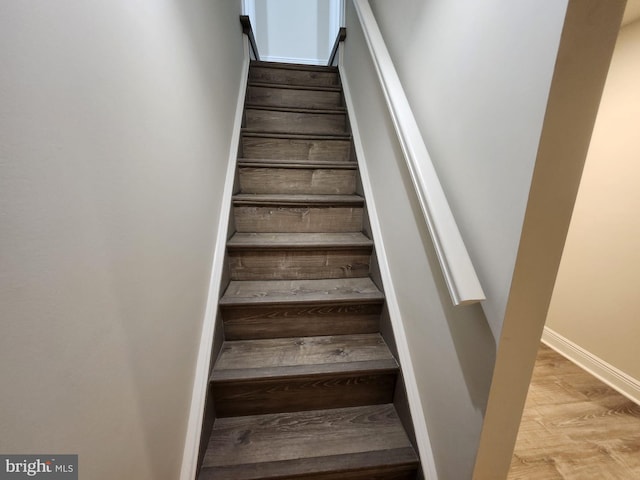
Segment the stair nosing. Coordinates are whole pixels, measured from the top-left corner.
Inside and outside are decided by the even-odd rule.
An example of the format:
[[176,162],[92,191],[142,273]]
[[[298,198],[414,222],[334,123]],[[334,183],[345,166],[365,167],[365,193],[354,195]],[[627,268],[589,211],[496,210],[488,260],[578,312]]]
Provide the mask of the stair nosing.
[[259,205],[286,206],[291,207],[298,206],[302,207],[317,206],[347,206],[362,207],[364,204],[364,198],[358,195],[339,194],[255,194],[240,193],[233,195],[232,200],[234,206]]
[[291,90],[323,91],[327,92],[338,93],[342,93],[342,88],[339,86],[334,86],[310,85],[292,84],[274,83],[255,81],[248,81],[248,86],[252,87],[267,88],[275,88]]
[[269,168],[292,169],[316,169],[339,170],[357,170],[358,166],[357,162],[349,161],[329,161],[315,160],[305,161],[297,159],[260,159],[238,158],[237,163],[237,168]]
[[312,134],[300,133],[275,132],[256,129],[241,128],[241,135],[244,135],[252,137],[277,138],[285,138],[307,140],[327,140],[350,141],[353,136],[349,133],[331,133],[327,134],[317,133]]
[[337,115],[346,116],[346,107],[336,107],[328,108],[322,107],[306,108],[272,105],[253,104],[247,103],[245,106],[245,110],[261,110],[282,112],[291,113],[311,114],[332,115]]

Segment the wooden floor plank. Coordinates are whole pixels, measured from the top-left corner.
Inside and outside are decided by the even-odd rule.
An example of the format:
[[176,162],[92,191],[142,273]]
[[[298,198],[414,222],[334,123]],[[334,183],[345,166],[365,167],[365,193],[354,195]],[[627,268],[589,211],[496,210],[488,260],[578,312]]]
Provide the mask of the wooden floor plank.
[[546,346],[542,345],[539,351],[511,465],[508,480],[598,480],[602,479],[623,480],[640,479],[640,407]]

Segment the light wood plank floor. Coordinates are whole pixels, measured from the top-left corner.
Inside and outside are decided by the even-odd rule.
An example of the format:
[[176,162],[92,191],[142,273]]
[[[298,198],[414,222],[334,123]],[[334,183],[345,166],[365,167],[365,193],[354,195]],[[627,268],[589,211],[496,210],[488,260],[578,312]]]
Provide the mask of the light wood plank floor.
[[546,346],[541,345],[538,355],[510,470],[508,480],[629,480],[640,479],[640,407],[627,399]]

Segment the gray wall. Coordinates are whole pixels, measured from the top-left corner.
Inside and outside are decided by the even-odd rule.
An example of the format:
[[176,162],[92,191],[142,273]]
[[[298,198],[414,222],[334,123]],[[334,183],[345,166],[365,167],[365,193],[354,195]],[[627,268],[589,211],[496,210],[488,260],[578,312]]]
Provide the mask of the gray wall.
[[567,0],[545,2],[542,8],[539,0],[506,1],[502,0],[399,0],[391,2],[371,0],[371,5],[462,234],[487,296],[483,304],[494,338],[498,342],[510,287],[544,115],[567,4]]
[[79,453],[82,478],[172,480],[178,478],[207,291],[243,55],[239,0],[225,2],[152,0],[28,1],[0,3],[0,302],[2,326],[0,337],[0,433],[0,450],[4,453]]

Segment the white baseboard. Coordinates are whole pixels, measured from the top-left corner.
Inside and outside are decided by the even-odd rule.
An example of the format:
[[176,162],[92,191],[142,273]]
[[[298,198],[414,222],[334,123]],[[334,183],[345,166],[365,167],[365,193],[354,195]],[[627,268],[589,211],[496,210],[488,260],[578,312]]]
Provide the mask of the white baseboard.
[[406,334],[398,301],[395,291],[384,244],[380,223],[378,219],[376,206],[366,162],[364,151],[356,119],[354,113],[354,107],[348,80],[344,75],[343,52],[344,47],[341,43],[338,54],[340,76],[347,110],[352,113],[349,117],[353,141],[359,166],[360,175],[365,195],[370,224],[385,294],[385,301],[388,309],[406,389],[407,396],[423,472],[426,480],[437,480],[438,476],[433,452],[416,380],[416,376],[411,357]]
[[542,337],[542,342],[551,348],[567,358],[594,376],[635,403],[640,404],[640,381],[632,377],[576,344],[566,338],[548,327],[545,326]]
[[308,65],[326,65],[329,59],[305,58],[289,57],[271,56],[267,56],[261,55],[260,58],[261,61],[273,62],[286,63],[303,64]]
[[237,150],[239,141],[250,58],[248,39],[244,35],[244,57],[235,115],[233,132],[230,142],[230,147],[217,231],[208,295],[197,359],[195,375],[188,421],[180,476],[180,480],[194,480],[196,475],[202,425],[203,421],[206,396],[209,383],[209,373],[211,357],[218,306],[218,299],[224,263],[227,235],[227,229],[229,220],[237,156]]

